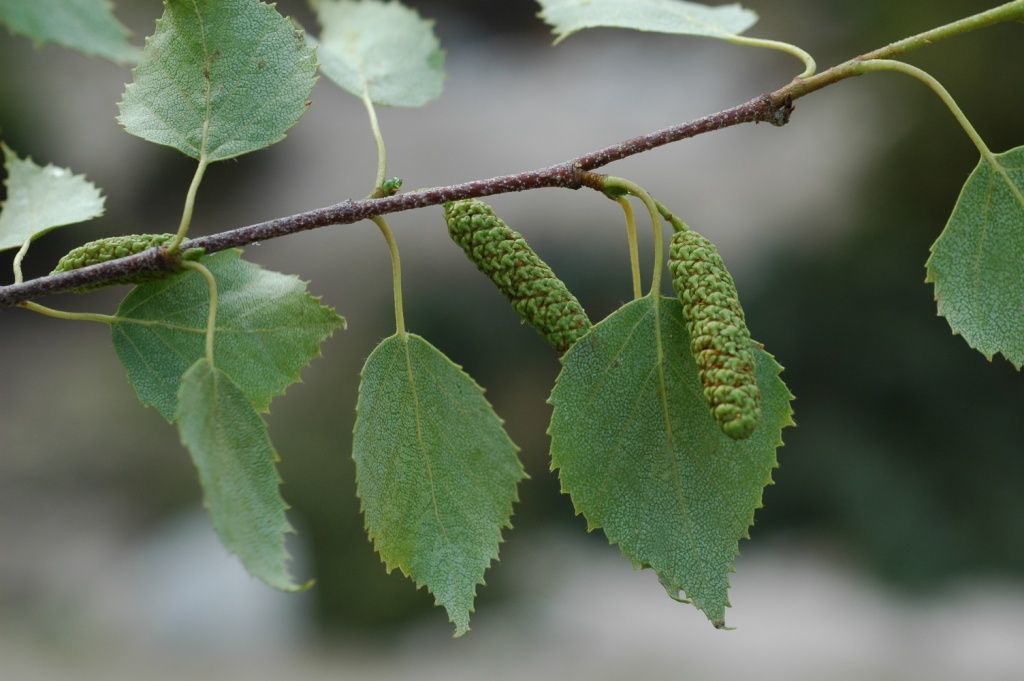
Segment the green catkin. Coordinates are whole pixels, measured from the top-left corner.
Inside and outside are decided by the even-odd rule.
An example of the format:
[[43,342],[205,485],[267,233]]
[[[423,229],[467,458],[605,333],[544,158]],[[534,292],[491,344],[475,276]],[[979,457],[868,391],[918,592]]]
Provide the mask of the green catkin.
[[532,326],[559,352],[564,352],[591,328],[591,322],[577,299],[520,235],[499,218],[488,205],[477,199],[445,203],[444,210],[450,236],[465,252],[482,273],[487,275],[510,301],[522,320]]
[[752,343],[734,282],[715,246],[700,234],[688,229],[674,233],[671,243],[669,265],[674,287],[683,306],[685,319],[691,340],[691,351],[697,364],[705,398],[718,425],[725,434],[734,439],[744,439],[752,434],[760,417],[760,393],[756,381]]
[[[87,243],[72,250],[60,259],[51,274],[66,272],[139,253],[154,247],[168,243],[174,238],[175,234],[137,234],[104,238]],[[166,276],[166,273],[142,273],[102,284],[102,286],[121,284],[137,284]]]

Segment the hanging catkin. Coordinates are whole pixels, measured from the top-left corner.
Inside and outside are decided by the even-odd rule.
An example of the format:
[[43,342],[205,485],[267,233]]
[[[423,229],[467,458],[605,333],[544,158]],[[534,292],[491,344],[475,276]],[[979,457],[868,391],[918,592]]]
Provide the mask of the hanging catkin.
[[675,233],[671,241],[669,264],[674,287],[682,304],[686,323],[691,340],[691,351],[696,361],[703,386],[703,391],[714,418],[723,432],[733,439],[744,439],[752,434],[760,417],[760,395],[755,376],[752,343],[734,282],[714,244],[696,232],[687,229]]
[[522,320],[532,326],[559,352],[564,352],[591,328],[591,322],[577,299],[526,242],[523,237],[495,215],[491,207],[479,200],[471,199],[444,204],[444,210],[450,236],[465,252],[482,273],[487,275],[510,301]]

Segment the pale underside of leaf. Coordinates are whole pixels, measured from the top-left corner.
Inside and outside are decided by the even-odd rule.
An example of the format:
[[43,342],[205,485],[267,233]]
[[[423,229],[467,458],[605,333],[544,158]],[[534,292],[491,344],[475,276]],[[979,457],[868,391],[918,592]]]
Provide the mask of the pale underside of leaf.
[[496,561],[503,528],[509,527],[518,482],[525,477],[515,447],[476,382],[423,338],[410,334],[405,339],[395,336],[383,341],[368,358],[362,372],[353,445],[357,484],[367,531],[388,571],[398,568],[419,586],[425,586],[447,611],[458,636],[468,630],[476,589],[492,561]]
[[621,28],[643,31],[722,38],[739,35],[757,23],[757,14],[737,4],[722,5],[711,7],[703,4],[681,0],[634,0],[630,3],[619,0],[539,0],[542,10],[539,16],[552,27],[557,37],[556,43],[583,29],[600,27]]
[[682,592],[718,626],[723,626],[728,599],[728,576],[733,570],[740,539],[746,538],[765,486],[770,484],[783,428],[792,424],[791,395],[778,376],[782,369],[767,352],[756,349],[756,372],[762,395],[762,419],[750,439],[734,441],[720,432],[706,404],[678,301],[664,298],[657,302],[649,296],[625,306],[600,323],[569,350],[550,400],[554,407],[550,429],[552,464],[578,512],[586,517],[590,529],[600,528],[636,566],[653,568],[671,597]]
[[41,168],[29,158],[21,159],[6,145],[1,145],[5,160],[7,197],[0,211],[0,250],[21,247],[28,239],[33,239],[55,228],[88,220],[103,214],[105,200],[98,188],[81,175],[74,175],[70,170],[50,165]]
[[273,587],[287,591],[301,590],[304,586],[294,583],[288,569],[290,558],[285,548],[285,535],[294,531],[286,517],[287,507],[279,492],[280,481],[275,466],[279,458],[270,441],[265,424],[244,395],[229,377],[203,358],[197,361],[182,377],[176,417],[182,442],[188,450],[199,473],[205,504],[213,525],[225,547],[240,558],[249,573]]
[[969,344],[990,360],[1000,352],[1018,371],[1024,364],[1024,147],[1019,147],[989,160],[983,159],[967,180],[945,229],[932,246],[926,269],[926,281],[933,284],[939,314],[947,319],[953,332],[962,336]]
[[318,51],[322,72],[340,86],[358,97],[366,96],[376,105],[419,107],[435,99],[441,94],[445,77],[443,68],[444,53],[433,30],[433,22],[422,19],[417,12],[397,2],[321,0],[314,3],[322,29]]
[[271,6],[257,0],[176,0],[167,3],[155,33],[147,38],[142,57],[120,103],[119,120],[128,132],[158,144],[168,145],[192,157],[210,162],[227,159],[263,148],[281,140],[307,109],[317,70],[315,54],[300,31]]
[[140,51],[128,42],[130,32],[115,18],[110,0],[5,0],[0,3],[0,24],[6,25],[13,33],[26,36],[38,44],[52,42],[88,55],[102,57],[118,63],[132,63],[138,60]]
[[[306,284],[296,277],[265,270],[240,258],[241,251],[231,250],[208,256],[202,260],[218,280],[219,300],[215,344],[217,366],[231,377],[257,410],[265,411],[274,397],[299,380],[299,372],[320,354],[320,346],[338,328],[344,328],[344,319],[307,292]],[[118,321],[111,325],[115,349],[141,402],[154,407],[170,422],[176,413],[178,385],[184,372],[203,356],[209,297],[205,281],[198,273],[189,272],[136,287],[122,302],[116,314]]]

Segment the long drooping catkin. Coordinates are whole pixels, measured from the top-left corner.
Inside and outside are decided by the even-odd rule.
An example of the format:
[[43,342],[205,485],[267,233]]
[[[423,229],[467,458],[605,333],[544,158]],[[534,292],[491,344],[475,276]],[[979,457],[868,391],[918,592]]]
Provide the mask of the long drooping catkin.
[[752,344],[734,282],[715,246],[700,234],[687,229],[675,233],[671,243],[669,265],[675,289],[681,301],[691,341],[691,348],[712,414],[722,431],[732,439],[744,439],[752,434],[760,417],[760,392],[756,382]]
[[482,273],[487,275],[510,301],[522,320],[535,328],[557,351],[564,352],[591,328],[591,323],[580,303],[551,269],[532,249],[520,234],[511,229],[482,201],[471,199],[445,204],[444,209],[450,236],[465,252]]

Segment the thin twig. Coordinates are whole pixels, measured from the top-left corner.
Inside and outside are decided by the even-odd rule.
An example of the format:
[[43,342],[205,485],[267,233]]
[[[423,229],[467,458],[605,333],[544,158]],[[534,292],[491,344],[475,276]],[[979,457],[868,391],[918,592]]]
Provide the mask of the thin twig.
[[[867,53],[806,79],[796,79],[788,85],[739,105],[695,120],[636,137],[546,168],[379,198],[345,201],[338,204],[190,240],[182,245],[183,249],[202,248],[210,253],[331,225],[348,224],[376,216],[421,208],[455,200],[552,187],[579,189],[583,172],[671,143],[745,123],[769,122],[775,125],[784,125],[789,121],[793,101],[848,78],[861,75],[860,63],[873,59],[887,59],[941,40],[1001,22],[1019,20],[1024,16],[1024,2],[1017,0],[976,15],[959,20]],[[181,267],[178,259],[158,247],[142,253],[76,270],[0,287],[0,309],[40,297],[103,283],[137,273],[171,271]]]

